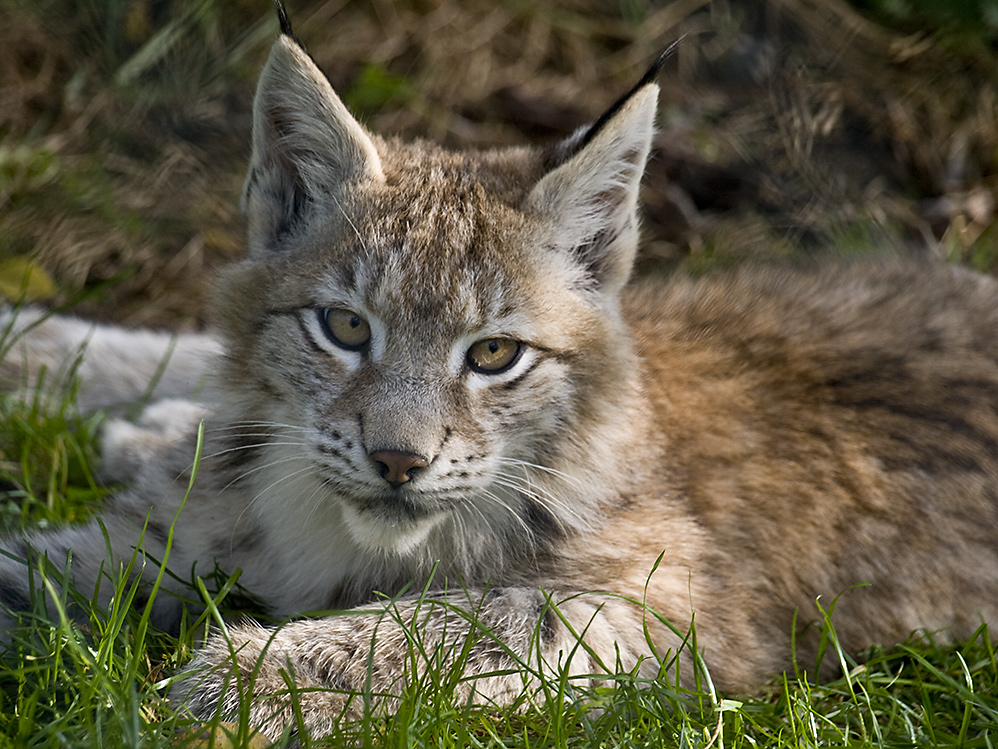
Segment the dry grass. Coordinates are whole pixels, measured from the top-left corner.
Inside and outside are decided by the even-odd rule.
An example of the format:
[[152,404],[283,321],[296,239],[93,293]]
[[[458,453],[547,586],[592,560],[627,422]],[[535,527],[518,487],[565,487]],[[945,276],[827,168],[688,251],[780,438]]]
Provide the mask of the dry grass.
[[[877,245],[948,254],[993,271],[998,265],[993,229],[998,145],[998,66],[994,52],[970,34],[888,31],[837,0],[762,0],[752,3],[686,0],[663,4],[650,0],[527,2],[297,0],[289,3],[298,33],[348,102],[379,132],[428,137],[455,147],[489,146],[560,137],[596,115],[630,85],[661,49],[682,34],[686,39],[663,75],[663,127],[647,180],[648,238],[642,272],[684,264],[693,269],[755,257],[808,255],[834,247],[842,253]],[[63,297],[98,287],[85,312],[129,323],[190,327],[201,325],[210,270],[242,252],[242,221],[236,208],[247,151],[252,83],[277,29],[266,2],[195,0],[48,0],[35,4],[0,0],[5,20],[0,34],[0,203],[0,259],[31,256],[56,280]]]
[[[662,128],[647,179],[647,238],[642,273],[683,266],[694,270],[749,258],[866,250],[871,244],[949,255],[988,270],[998,270],[994,217],[998,147],[996,54],[971,34],[887,31],[838,0],[681,0],[665,5],[648,0],[501,0],[288,0],[299,33],[339,90],[375,130],[438,139],[454,147],[486,146],[560,137],[594,116],[628,87],[663,47],[682,34],[687,38],[663,76]],[[252,86],[277,27],[264,0],[0,0],[0,283],[30,256],[57,282],[61,300],[95,289],[83,312],[132,324],[201,326],[211,269],[242,254],[242,224],[236,206],[248,149]],[[820,689],[795,681],[743,703],[675,691],[666,681],[634,685],[622,676],[617,689],[597,695],[599,713],[552,699],[550,714],[465,713],[445,700],[403,703],[402,719],[363,728],[383,733],[382,745],[407,745],[411,734],[432,745],[575,746],[761,746],[870,745],[992,746],[998,714],[998,672],[993,645],[984,629],[972,641],[944,651],[921,642],[884,654]],[[155,688],[162,673],[173,671],[192,638],[146,641],[139,611],[122,609],[97,641],[41,625],[30,632],[35,649],[0,663],[0,731],[11,745],[66,746],[124,745],[177,746],[176,721]],[[36,449],[65,454],[76,439],[88,451],[94,424],[86,422],[74,433],[57,420],[24,426],[7,411],[0,426],[31,431]],[[75,497],[89,507],[99,489]]]

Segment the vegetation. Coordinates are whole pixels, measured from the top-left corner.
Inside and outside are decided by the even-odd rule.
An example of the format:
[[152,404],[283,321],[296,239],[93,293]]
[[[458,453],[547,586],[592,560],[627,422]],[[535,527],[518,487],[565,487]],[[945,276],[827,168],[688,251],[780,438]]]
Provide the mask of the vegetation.
[[[422,650],[419,630],[412,633],[420,674],[413,677],[389,716],[374,710],[360,721],[342,723],[336,735],[316,745],[483,747],[698,747],[924,746],[991,747],[998,735],[998,657],[984,625],[971,640],[953,645],[935,642],[930,634],[917,635],[900,647],[870,652],[859,662],[838,649],[829,605],[822,658],[836,659],[845,675],[817,685],[801,665],[754,695],[718,695],[705,668],[695,689],[679,686],[674,674],[675,653],[661,653],[660,678],[649,679],[625,672],[601,678],[594,687],[563,675],[539,677],[539,699],[522,698],[510,707],[467,705],[453,695],[460,678],[460,653],[454,666],[443,665],[442,653]],[[187,619],[178,638],[155,630],[148,622],[151,601],[139,605],[128,571],[142,561],[134,559],[122,570],[109,570],[105,583],[115,590],[110,612],[92,606],[85,592],[60,593],[63,570],[53,563],[33,573],[49,593],[37,599],[0,661],[0,747],[267,746],[244,722],[206,726],[190,722],[165,700],[170,680],[202,637],[207,618],[222,627],[237,581],[224,581],[215,599],[192,589],[191,598],[204,600],[207,613]],[[71,387],[59,398],[39,399],[0,394],[0,455],[30,455],[23,463],[0,463],[0,478],[10,499],[4,506],[25,508],[4,516],[6,528],[78,520],[81,509],[100,496],[88,466],[94,450],[94,419],[72,418]],[[66,614],[73,609],[83,624],[70,623]],[[377,701],[377,695],[358,695],[356,699]]]
[[[629,86],[666,43],[686,33],[673,67],[663,74],[662,130],[647,180],[647,236],[640,272],[693,270],[750,259],[868,251],[874,245],[904,252],[937,253],[984,270],[998,270],[998,240],[994,223],[998,140],[998,73],[993,2],[858,2],[865,15],[838,0],[701,1],[569,0],[553,3],[400,0],[396,2],[289,1],[297,30],[347,101],[378,131],[432,137],[459,148],[558,138],[594,116]],[[0,294],[59,304],[86,292],[80,307],[89,316],[185,329],[203,324],[208,272],[242,252],[238,197],[246,157],[253,82],[277,27],[266,3],[246,0],[0,0],[0,204]],[[505,708],[468,706],[452,699],[455,674],[430,669],[407,689],[394,715],[347,724],[328,742],[386,746],[937,746],[991,747],[998,735],[998,664],[986,627],[968,642],[948,646],[925,634],[857,662],[836,650],[832,617],[824,657],[840,659],[844,677],[817,685],[801,670],[755,695],[715,695],[707,673],[696,690],[676,686],[663,656],[663,678],[648,681],[623,672],[590,690],[562,677],[544,681],[546,701]],[[240,605],[237,581],[225,581],[202,617],[192,614],[178,638],[153,630],[123,571],[107,571],[115,592],[112,611],[93,610],[86,591],[38,601],[0,661],[0,746],[248,746],[254,743],[245,724],[203,730],[186,722],[165,699],[170,679],[203,635],[204,622]],[[8,531],[87,518],[108,490],[93,479],[99,416],[80,415],[72,404],[72,363],[63,392],[46,396],[0,394],[0,527]],[[50,565],[38,580],[57,582],[62,571]],[[79,612],[82,625],[67,622],[66,610]]]
[[[424,0],[375,1],[303,0],[289,3],[297,32],[347,101],[377,132],[429,137],[460,148],[560,138],[599,113],[632,83],[666,45],[681,35],[685,40],[663,74],[661,131],[646,181],[646,237],[642,273],[774,257],[810,257],[834,247],[860,251],[875,245],[905,252],[939,253],[989,271],[998,266],[994,225],[998,133],[998,74],[990,0],[867,0],[864,16],[841,0],[616,0],[560,0],[554,3]],[[203,325],[210,271],[241,254],[243,225],[237,205],[247,157],[253,84],[277,28],[267,0],[0,0],[5,23],[0,30],[0,155],[0,289],[10,289],[28,261],[36,268],[34,298],[64,300],[84,289],[101,288],[81,309],[86,315],[186,329]]]

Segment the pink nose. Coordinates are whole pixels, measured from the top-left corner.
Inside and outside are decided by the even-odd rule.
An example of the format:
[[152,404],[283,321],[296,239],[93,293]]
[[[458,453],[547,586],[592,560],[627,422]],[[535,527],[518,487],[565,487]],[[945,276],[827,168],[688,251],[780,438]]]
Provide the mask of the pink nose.
[[428,466],[428,462],[421,456],[411,453],[389,450],[381,450],[370,453],[370,458],[378,464],[378,469],[382,477],[395,488],[411,480],[410,472]]

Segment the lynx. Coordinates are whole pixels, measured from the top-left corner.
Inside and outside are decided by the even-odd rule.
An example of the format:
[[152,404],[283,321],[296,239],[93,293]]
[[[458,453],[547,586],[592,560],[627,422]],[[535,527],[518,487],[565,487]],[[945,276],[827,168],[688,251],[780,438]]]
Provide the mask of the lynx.
[[[466,698],[504,701],[530,687],[530,673],[559,670],[582,679],[619,667],[655,677],[662,654],[679,650],[694,617],[698,648],[717,688],[738,694],[791,666],[794,636],[802,664],[816,651],[817,601],[837,601],[834,620],[841,643],[853,652],[902,640],[919,628],[961,636],[998,619],[998,284],[990,278],[943,264],[897,260],[856,262],[818,269],[753,268],[706,276],[628,280],[638,245],[637,194],[653,134],[658,91],[653,72],[593,124],[552,147],[460,152],[374,136],[353,118],[284,20],[260,80],[254,106],[253,151],[242,203],[248,220],[248,258],[222,272],[213,300],[214,335],[179,337],[153,404],[136,424],[116,420],[106,427],[104,473],[131,486],[113,498],[101,519],[111,547],[97,522],[6,540],[5,549],[28,564],[71,557],[73,582],[83,592],[138,548],[152,560],[162,560],[171,527],[170,567],[180,580],[218,568],[234,573],[275,617],[359,606],[365,613],[294,620],[274,630],[242,623],[209,640],[172,692],[198,718],[235,715],[241,688],[252,689],[252,723],[272,739],[298,727],[282,671],[293,675],[304,725],[318,736],[342,715],[351,689],[391,694],[420,660],[411,656],[405,628],[415,620],[429,644],[465,646]],[[140,396],[170,346],[168,336],[27,315],[12,324],[17,339],[2,366],[6,386],[34,378],[85,339],[80,397],[85,409]],[[25,563],[0,555],[0,595],[10,627],[31,596]],[[154,611],[159,626],[177,626],[181,583],[166,577]],[[205,431],[199,472],[182,509],[201,421]],[[688,680],[696,666],[692,655],[679,665]],[[149,562],[140,574],[151,582],[159,566]]]

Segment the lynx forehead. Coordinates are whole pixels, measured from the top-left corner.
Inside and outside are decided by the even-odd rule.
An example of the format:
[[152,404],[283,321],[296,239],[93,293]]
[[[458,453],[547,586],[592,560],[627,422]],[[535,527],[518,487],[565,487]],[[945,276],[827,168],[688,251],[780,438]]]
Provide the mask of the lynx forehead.
[[[426,652],[468,655],[458,697],[483,701],[512,699],[554,671],[584,682],[613,666],[655,678],[658,654],[683,649],[691,621],[715,686],[744,691],[794,663],[811,663],[818,647],[816,598],[835,599],[838,641],[851,651],[902,639],[919,627],[961,636],[998,617],[998,285],[990,278],[940,264],[882,261],[803,270],[756,268],[705,277],[628,281],[638,243],[637,191],[650,147],[657,104],[654,70],[594,124],[549,148],[452,153],[427,143],[405,144],[371,134],[354,119],[296,39],[281,11],[283,29],[260,79],[254,106],[253,152],[242,203],[248,219],[248,258],[223,272],[213,298],[215,334],[181,337],[157,387],[160,398],[137,423],[111,422],[105,440],[107,477],[131,484],[111,500],[100,522],[7,540],[0,558],[0,602],[13,611],[31,601],[25,565],[72,557],[73,581],[84,591],[139,548],[151,558],[138,574],[154,581],[172,528],[171,568],[153,608],[160,626],[177,626],[183,571],[242,570],[240,581],[276,615],[365,605],[350,615],[292,622],[272,631],[241,624],[209,639],[172,694],[199,718],[244,714],[272,740],[302,728],[318,736],[363,703],[344,694],[367,687],[389,700],[423,664],[405,627],[418,619]],[[30,314],[16,323],[22,337],[1,365],[4,382],[36,381],[85,338],[80,397],[88,408],[142,394],[170,346],[168,337],[53,319],[40,323]],[[187,475],[201,418],[206,425],[201,473],[181,512]],[[190,401],[206,371],[212,380],[200,404]],[[695,660],[680,660],[683,679],[694,680]]]

